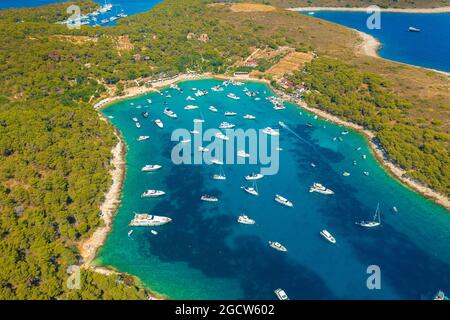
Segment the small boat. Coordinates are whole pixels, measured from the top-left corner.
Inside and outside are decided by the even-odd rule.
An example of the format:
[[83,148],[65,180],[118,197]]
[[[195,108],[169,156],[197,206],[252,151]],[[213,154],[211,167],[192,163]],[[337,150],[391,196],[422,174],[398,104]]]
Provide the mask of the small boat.
[[326,195],[331,195],[335,193],[331,190],[323,186],[322,184],[318,183],[314,183],[312,187],[310,187],[309,192],[315,192],[320,193]]
[[151,99],[147,99],[147,102],[150,104],[152,104],[152,100]]
[[421,30],[421,29],[413,27],[409,27],[408,30],[410,32],[420,32]]
[[327,230],[323,229],[325,230],[320,231],[320,235],[322,235],[325,239],[333,244],[337,243],[336,242],[336,240]]
[[279,152],[283,151],[283,148],[278,147],[277,146],[276,151],[281,151]]
[[138,122],[138,118],[137,117],[133,117],[132,120],[137,123]]
[[254,220],[250,218],[246,215],[240,215],[238,218],[238,223],[249,225],[251,225],[255,224],[255,220]]
[[274,291],[274,292],[279,300],[289,300],[289,298],[283,289],[279,288],[275,290]]
[[274,200],[279,203],[288,207],[293,207],[293,203],[280,195],[276,195]]
[[164,114],[165,114],[169,117],[173,118],[177,118],[177,114],[170,109],[169,108],[165,108],[164,110]]
[[140,170],[143,172],[150,172],[158,170],[162,168],[162,166],[160,165],[146,165]]
[[135,230],[129,230],[128,233],[128,237],[130,237],[134,231]]
[[356,224],[366,228],[370,228],[377,227],[381,225],[381,214],[379,208],[379,204],[377,204],[377,208],[373,219],[372,221],[365,221],[357,222]]
[[253,186],[251,187],[246,187],[242,186],[241,188],[246,192],[252,195],[256,196],[260,195],[259,194],[257,186],[256,181],[253,181]]
[[207,109],[213,112],[218,112],[218,109],[216,107],[212,106],[211,106]]
[[206,121],[203,119],[193,119],[193,122],[196,123],[203,123]]
[[188,101],[195,101],[196,99],[190,96],[189,96],[185,99]]
[[158,232],[154,230],[149,231],[154,235],[158,235]]
[[398,213],[398,208],[395,206],[393,206],[392,209],[395,213]]
[[164,126],[164,125],[160,119],[156,119],[154,122],[159,128],[163,128]]
[[198,90],[195,92],[195,96],[200,97],[205,95],[209,93],[208,92],[207,90]]
[[262,130],[263,133],[274,136],[278,136],[279,134],[278,130],[275,130],[270,127],[267,127]]
[[317,166],[313,163],[309,164],[311,165],[311,167],[315,168]]
[[227,122],[222,122],[219,127],[221,129],[230,129],[235,127],[235,125]]
[[138,122],[135,123],[135,124],[137,128],[141,128],[141,124]]
[[198,106],[192,105],[188,105],[183,108],[186,110],[194,110],[199,108]]
[[248,120],[252,120],[256,119],[256,117],[252,115],[248,114],[247,114],[243,116],[243,118]]
[[151,215],[146,213],[135,213],[134,217],[129,224],[129,226],[141,227],[152,226],[158,226],[166,224],[172,221],[172,219],[167,217]]
[[370,174],[368,171],[364,171],[363,173],[364,175],[369,176]]
[[196,130],[191,130],[190,133],[195,134],[199,134],[200,132]]
[[201,196],[201,198],[202,201],[211,202],[217,202],[220,200],[217,197],[208,195],[205,195]]
[[142,141],[147,140],[151,137],[147,136],[139,136],[137,139],[137,141]]
[[220,85],[218,85],[211,88],[211,90],[215,92],[220,92],[224,90]]
[[366,159],[368,157],[366,155],[362,155],[362,159]]
[[223,162],[217,159],[213,159],[212,161],[211,159],[211,163],[217,165],[223,165]]
[[149,197],[157,197],[165,195],[165,192],[160,190],[147,190],[140,196],[144,198]]
[[253,174],[245,176],[245,180],[249,181],[254,180],[258,180],[263,178],[265,176],[260,173],[256,173],[258,174],[253,173]]
[[250,157],[250,154],[247,153],[243,150],[239,150],[237,153],[237,154],[239,157],[248,158]]
[[308,126],[306,127],[313,127],[313,125],[314,124],[310,123],[305,124]]
[[345,172],[344,171],[343,176],[346,177],[350,176],[350,173],[349,172]]
[[282,104],[278,104],[274,105],[273,109],[278,111],[281,110],[285,109],[285,106]]
[[345,131],[341,132],[341,135],[348,135],[349,133],[349,131]]
[[227,97],[228,97],[235,100],[240,100],[240,98],[234,94],[233,93],[229,93],[228,95],[227,93]]
[[270,241],[268,242],[270,247],[274,248],[274,249],[282,252],[286,252],[288,251],[281,243],[277,242],[274,242]]
[[222,168],[223,167],[220,167],[220,171],[219,174],[214,174],[213,177],[214,180],[226,180],[226,176]]
[[179,141],[183,144],[191,142],[191,139],[185,139],[183,140]]
[[143,119],[144,118],[148,118],[149,114],[148,112],[142,112]]
[[229,137],[228,137],[222,133],[220,132],[219,132],[215,134],[215,137],[222,140],[227,141],[229,140]]
[[199,146],[198,149],[199,152],[206,153],[210,151],[209,149],[205,147]]
[[226,116],[235,116],[238,114],[235,112],[228,112],[228,111],[223,114]]

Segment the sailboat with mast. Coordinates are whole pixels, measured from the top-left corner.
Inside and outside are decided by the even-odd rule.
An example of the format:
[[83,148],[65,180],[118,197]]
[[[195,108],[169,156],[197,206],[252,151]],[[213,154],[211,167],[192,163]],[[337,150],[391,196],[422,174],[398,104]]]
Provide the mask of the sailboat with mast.
[[226,176],[222,167],[221,165],[220,170],[218,174],[214,174],[213,177],[214,180],[226,180]]
[[355,224],[362,226],[362,227],[371,228],[377,227],[381,225],[381,214],[379,208],[379,204],[377,204],[377,208],[373,219],[372,221],[364,221],[358,222]]
[[241,188],[246,192],[252,195],[257,196],[259,195],[259,193],[257,185],[256,180],[253,180],[253,185],[252,187],[248,187],[242,186]]

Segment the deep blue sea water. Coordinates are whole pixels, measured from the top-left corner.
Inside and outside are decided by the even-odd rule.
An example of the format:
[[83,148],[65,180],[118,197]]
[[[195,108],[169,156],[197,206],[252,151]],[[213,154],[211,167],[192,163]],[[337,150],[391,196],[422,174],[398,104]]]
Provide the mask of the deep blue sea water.
[[[273,290],[280,287],[293,299],[430,299],[438,289],[450,291],[450,216],[447,211],[406,188],[389,176],[376,162],[363,138],[357,133],[341,134],[344,128],[319,119],[289,103],[284,111],[275,111],[266,99],[256,101],[243,94],[243,86],[228,87],[225,92],[213,92],[192,102],[186,101],[186,97],[194,94],[189,88],[209,89],[219,82],[212,80],[180,83],[183,94],[168,88],[171,98],[153,94],[115,103],[102,111],[121,132],[128,146],[126,179],[123,191],[122,205],[114,221],[113,229],[97,260],[99,264],[110,265],[140,277],[149,288],[176,299],[275,299]],[[216,181],[210,177],[219,170],[213,165],[173,165],[170,155],[175,142],[170,141],[172,130],[179,128],[193,129],[192,120],[204,114],[206,128],[217,127],[222,120],[234,123],[240,128],[278,127],[278,121],[283,120],[295,134],[280,127],[280,169],[277,175],[267,176],[258,182],[260,197],[252,197],[239,188],[245,184],[243,176],[258,170],[256,165],[224,165],[227,181]],[[154,237],[148,228],[133,228],[127,227],[135,211],[170,216],[173,223],[153,228],[160,233]],[[381,269],[381,290],[368,290],[366,286],[368,265],[378,265]],[[354,223],[372,217],[378,202],[382,212],[382,227],[372,230],[363,229]],[[307,192],[312,182],[320,182],[336,192],[330,196]],[[140,194],[147,189],[164,189],[168,194],[160,199],[141,199]],[[243,211],[256,220],[256,226],[239,225],[236,220]],[[294,208],[283,207],[273,200],[278,192],[294,202]],[[327,228],[337,239],[337,245],[328,244],[318,233]],[[163,164],[163,170],[145,174],[139,170],[146,164]],[[287,253],[278,252],[268,246],[268,240],[279,241],[289,249]],[[216,204],[201,202],[200,197],[205,193],[217,195],[221,201]],[[262,98],[271,94],[264,85],[249,82],[246,87],[253,91],[268,91]],[[177,120],[170,119],[163,114],[164,102],[179,115]],[[201,106],[201,112],[183,110],[188,103]],[[228,92],[235,92],[242,100],[235,101],[225,97]],[[164,129],[156,128],[153,120],[160,117],[165,125]],[[234,111],[239,114],[234,118],[225,118],[223,111]],[[138,117],[142,125],[141,130],[135,127],[131,117]],[[253,122],[241,117],[249,112],[257,117]],[[140,135],[150,135],[150,140],[139,142],[135,140]],[[217,106],[219,113],[207,111],[209,105]],[[141,111],[148,111],[151,115],[145,120],[141,115]],[[398,207],[399,213],[393,213],[392,206]],[[147,98],[153,99],[153,104],[148,105]],[[371,176],[365,176],[362,171],[369,171]],[[344,178],[344,170],[352,175]],[[128,231],[132,229],[134,233],[129,238]]]
[[[383,46],[379,52],[382,57],[393,60],[414,65],[450,72],[450,13],[428,14],[394,13],[381,13],[381,29],[376,29],[372,30],[367,28],[366,22],[369,14],[362,12],[317,11],[313,16],[343,25],[370,34],[380,40]],[[421,32],[407,32],[410,26],[421,29]]]

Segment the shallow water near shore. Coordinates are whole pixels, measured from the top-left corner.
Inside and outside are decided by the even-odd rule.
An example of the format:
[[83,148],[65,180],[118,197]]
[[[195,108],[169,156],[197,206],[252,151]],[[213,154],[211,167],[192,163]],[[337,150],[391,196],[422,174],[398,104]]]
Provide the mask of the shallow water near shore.
[[[438,289],[450,291],[450,216],[446,210],[406,188],[387,174],[375,160],[362,136],[352,131],[346,135],[340,134],[346,129],[318,118],[290,103],[283,111],[275,111],[265,97],[272,94],[264,84],[247,82],[244,86],[229,86],[222,92],[211,92],[210,88],[222,82],[214,80],[199,80],[180,83],[183,93],[167,89],[172,97],[150,94],[115,103],[103,110],[103,114],[120,130],[128,147],[126,176],[121,207],[114,221],[112,232],[96,260],[98,264],[111,266],[139,277],[150,289],[174,299],[277,299],[272,290],[283,288],[291,299],[430,299]],[[227,181],[216,181],[210,177],[219,171],[216,165],[172,165],[170,154],[175,143],[170,140],[172,130],[179,128],[193,129],[192,120],[201,116],[205,119],[204,128],[217,128],[221,121],[228,121],[243,129],[271,127],[280,129],[280,168],[277,175],[267,176],[258,181],[259,197],[252,197],[239,188],[247,184],[243,177],[258,170],[256,165],[224,165]],[[173,221],[165,226],[141,229],[127,227],[135,211],[172,217]],[[368,265],[378,265],[381,270],[381,290],[368,290],[366,285]],[[372,218],[378,202],[382,213],[382,226],[372,230],[362,229],[354,222]],[[307,191],[314,182],[320,182],[335,192],[331,197]],[[168,193],[161,199],[141,199],[140,194],[147,189],[160,189]],[[274,194],[282,194],[294,203],[294,208],[284,207],[274,201]],[[185,101],[188,95],[194,96],[193,88],[210,90],[209,94],[194,101]],[[164,169],[153,173],[140,173],[144,164],[162,164]],[[244,212],[256,221],[256,225],[237,224],[237,217]],[[268,247],[268,240],[281,242],[289,250],[286,254]],[[333,246],[318,234],[323,229],[329,230],[338,241]],[[199,201],[204,193],[217,195],[220,200],[217,204]],[[243,87],[260,92],[261,101],[256,101],[243,93]],[[163,114],[164,102],[178,114],[178,119],[171,119]],[[187,111],[182,108],[189,104],[200,106],[200,110]],[[152,120],[158,118],[164,122],[164,129],[157,128]],[[258,118],[250,122],[241,117],[248,112]],[[138,117],[143,128],[136,129],[131,117]],[[225,97],[231,91],[242,98],[237,101]],[[238,112],[237,117],[224,117],[224,111]],[[149,134],[150,140],[138,142],[136,137]],[[292,132],[278,126],[280,120],[285,122]],[[206,109],[212,104],[220,111],[215,113]],[[146,120],[140,115],[144,110],[150,113]],[[150,233],[150,228],[159,231],[157,236]],[[341,175],[344,171],[352,173],[348,178]],[[398,213],[393,213],[392,206],[398,207]]]

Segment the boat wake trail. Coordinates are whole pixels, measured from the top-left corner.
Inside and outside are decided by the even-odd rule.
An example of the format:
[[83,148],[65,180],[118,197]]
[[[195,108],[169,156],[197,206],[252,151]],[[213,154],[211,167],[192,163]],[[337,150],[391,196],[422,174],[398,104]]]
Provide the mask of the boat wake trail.
[[314,144],[311,143],[303,138],[290,128],[283,122],[281,121],[279,121],[279,125],[291,133],[295,136],[300,140],[311,146],[315,149],[315,148]]

